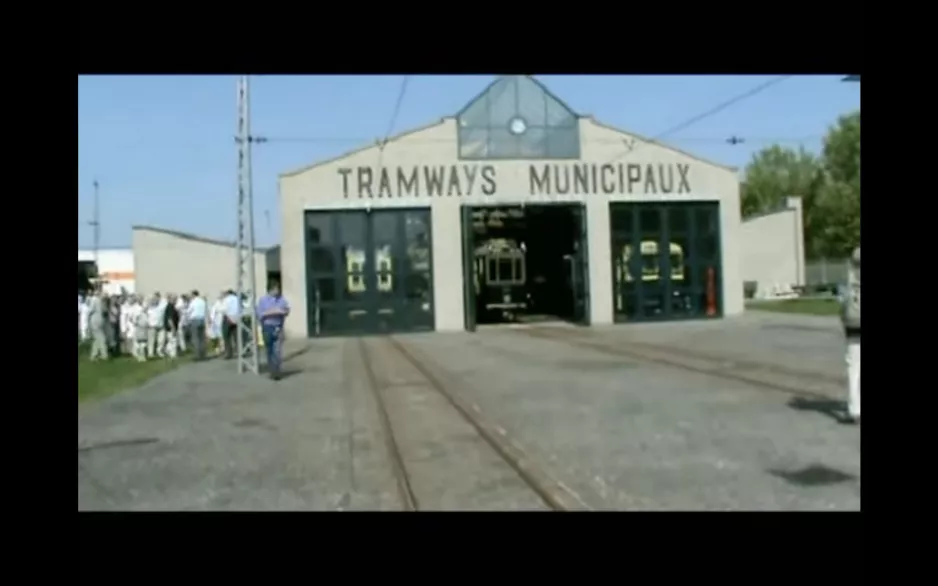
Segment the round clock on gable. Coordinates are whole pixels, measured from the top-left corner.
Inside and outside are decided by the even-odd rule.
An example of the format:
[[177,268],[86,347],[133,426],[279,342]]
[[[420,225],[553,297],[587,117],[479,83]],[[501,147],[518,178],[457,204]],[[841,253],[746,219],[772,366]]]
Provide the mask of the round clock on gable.
[[509,121],[509,130],[512,134],[519,135],[523,134],[527,130],[527,125],[524,119],[520,117],[515,117]]

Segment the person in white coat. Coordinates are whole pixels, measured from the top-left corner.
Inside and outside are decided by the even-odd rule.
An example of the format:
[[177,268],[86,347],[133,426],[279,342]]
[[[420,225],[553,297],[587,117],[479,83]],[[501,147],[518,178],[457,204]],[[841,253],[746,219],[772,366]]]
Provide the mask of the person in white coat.
[[132,296],[127,311],[129,325],[127,338],[131,341],[131,354],[137,361],[141,362],[146,361],[146,353],[148,322],[147,315],[143,303],[142,297],[138,296]]
[[180,322],[177,333],[177,338],[176,342],[180,353],[185,353],[187,349],[188,317],[188,296],[182,293],[176,301],[175,306],[178,313]]
[[94,295],[94,293],[89,293],[87,297],[82,300],[79,309],[79,320],[80,338],[82,342],[88,341],[90,334],[89,322],[90,306],[90,302]]
[[96,292],[90,297],[88,315],[89,329],[92,339],[92,344],[90,358],[93,361],[108,359],[106,330],[107,322],[107,314],[104,301],[104,296],[100,292]]
[[225,318],[224,309],[224,302],[225,292],[222,292],[210,307],[209,314],[209,332],[208,336],[213,347],[213,353],[218,356],[224,351],[223,326]]
[[132,333],[133,321],[130,312],[134,302],[133,296],[129,295],[123,295],[121,303],[120,316],[120,330],[121,352],[132,353],[133,347],[133,331]]
[[164,322],[166,302],[157,291],[152,297],[146,309],[148,321],[147,353],[149,358],[163,357],[166,339],[166,333],[164,327]]
[[859,247],[854,250],[849,263],[848,280],[843,296],[841,317],[845,332],[847,373],[848,378],[847,407],[843,423],[859,423],[861,415],[861,343],[860,339],[861,323],[861,256]]

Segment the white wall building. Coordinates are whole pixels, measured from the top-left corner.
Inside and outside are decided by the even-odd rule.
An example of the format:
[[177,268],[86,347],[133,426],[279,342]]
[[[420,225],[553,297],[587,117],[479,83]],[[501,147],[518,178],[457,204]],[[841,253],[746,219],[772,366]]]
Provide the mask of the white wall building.
[[104,282],[102,286],[107,293],[118,294],[123,290],[131,293],[135,291],[136,281],[135,275],[134,254],[132,249],[99,249],[96,256],[94,250],[78,249],[78,262],[95,262],[96,258],[98,275]]
[[[473,226],[497,208],[532,217],[547,208],[567,210],[578,232],[563,259],[571,268],[572,321],[594,324],[729,315],[743,312],[740,242],[739,180],[736,170],[579,115],[535,80],[526,76],[501,76],[455,116],[331,160],[281,175],[282,244],[281,255],[283,291],[294,308],[286,330],[296,337],[421,329],[452,330],[473,329],[479,315],[481,289],[473,249],[481,244]],[[549,248],[542,235],[555,229],[544,223],[528,237]],[[528,255],[529,281],[534,278],[533,243]],[[558,223],[556,241],[568,238]]]
[[787,197],[783,208],[769,213],[761,214],[743,220],[741,227],[741,262],[743,282],[756,282],[755,298],[764,298],[783,295],[794,288],[805,285],[805,255],[803,213],[801,197]]
[[[134,226],[133,231],[133,254],[136,270],[136,286],[138,291],[147,295],[157,292],[183,294],[196,289],[211,299],[224,290],[236,289],[237,253],[233,243],[150,226]],[[255,290],[259,294],[267,290],[268,270],[277,271],[279,263],[279,246],[268,249],[257,249],[255,253]]]

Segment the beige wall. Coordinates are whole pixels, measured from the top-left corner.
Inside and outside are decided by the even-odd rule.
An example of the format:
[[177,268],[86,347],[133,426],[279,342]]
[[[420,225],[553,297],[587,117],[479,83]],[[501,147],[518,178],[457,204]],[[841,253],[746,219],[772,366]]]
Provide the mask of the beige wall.
[[[214,298],[222,290],[236,288],[236,249],[233,245],[192,237],[188,237],[157,229],[136,227],[133,231],[133,245],[137,292],[149,295],[156,291],[162,292],[183,293],[197,289],[210,298]],[[264,252],[255,252],[256,292],[261,293],[266,289],[266,261]]]
[[[714,164],[603,125],[590,118],[580,118],[581,161],[460,161],[457,156],[457,131],[455,118],[444,118],[440,123],[396,137],[381,149],[376,145],[280,177],[282,223],[281,255],[283,288],[294,308],[287,330],[294,335],[307,335],[307,323],[304,236],[304,210],[430,207],[432,216],[435,320],[438,331],[464,329],[460,206],[469,205],[571,201],[586,203],[589,239],[590,291],[591,323],[612,324],[613,314],[609,211],[609,202],[648,201],[721,201],[724,313],[735,314],[743,311],[742,279],[739,270],[739,184],[736,170]],[[640,164],[644,170],[649,165],[687,165],[690,193],[648,194],[640,183],[629,193],[616,187],[613,194],[530,195],[529,165],[571,166],[581,164]],[[356,170],[349,175],[349,194],[344,193],[341,169],[367,167],[377,171],[379,163],[394,173],[398,167],[409,169],[415,166],[447,167],[463,175],[464,195],[427,196],[425,187],[418,196],[360,198],[354,188]],[[483,181],[477,170],[470,190],[466,169],[480,169],[488,164],[494,169],[498,189],[491,195],[482,194]]]
[[786,207],[778,211],[750,218],[741,223],[742,276],[744,281],[757,281],[757,297],[763,297],[774,288],[780,286],[792,287],[805,284],[805,263],[802,200],[798,197],[789,197],[786,201]]

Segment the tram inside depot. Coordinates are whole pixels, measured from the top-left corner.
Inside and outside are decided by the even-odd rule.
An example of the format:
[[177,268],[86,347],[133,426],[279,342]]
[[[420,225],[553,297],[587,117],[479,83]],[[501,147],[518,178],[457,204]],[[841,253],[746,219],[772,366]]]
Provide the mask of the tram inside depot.
[[573,321],[575,312],[575,279],[583,278],[576,256],[581,231],[572,206],[550,205],[521,206],[477,208],[473,210],[474,283],[476,318],[479,324],[525,323],[556,320]]

